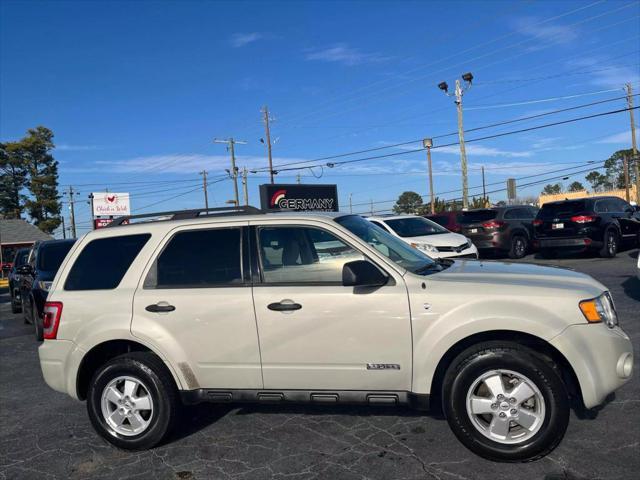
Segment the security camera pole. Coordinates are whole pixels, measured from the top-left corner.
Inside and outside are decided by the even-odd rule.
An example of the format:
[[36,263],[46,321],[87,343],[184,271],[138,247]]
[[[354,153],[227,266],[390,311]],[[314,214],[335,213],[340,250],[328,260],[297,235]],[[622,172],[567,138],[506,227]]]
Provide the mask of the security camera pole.
[[[472,86],[473,75],[469,72],[462,75],[462,79],[467,86],[463,89],[459,79],[456,79],[455,86],[455,101],[457,108],[457,113],[459,140],[461,156],[462,186],[463,209],[467,209],[469,204],[468,201],[468,189],[467,166],[466,150],[464,141],[463,120],[462,99],[464,92]],[[448,86],[446,82],[442,82],[437,86],[448,96],[452,96],[448,91]]]
[[234,148],[235,144],[245,144],[248,142],[235,140],[231,137],[227,139],[214,139],[213,142],[216,143],[224,143],[228,145],[227,148],[230,153],[231,159],[231,170],[229,170],[229,176],[233,179],[234,183],[234,196],[235,206],[239,206],[239,193],[237,180],[238,178],[238,169],[235,163],[235,152]]
[[432,170],[431,149],[433,145],[433,142],[431,138],[425,138],[423,141],[423,145],[427,152],[428,169],[429,179],[430,206],[431,215],[435,213],[434,196],[433,181],[432,174]]

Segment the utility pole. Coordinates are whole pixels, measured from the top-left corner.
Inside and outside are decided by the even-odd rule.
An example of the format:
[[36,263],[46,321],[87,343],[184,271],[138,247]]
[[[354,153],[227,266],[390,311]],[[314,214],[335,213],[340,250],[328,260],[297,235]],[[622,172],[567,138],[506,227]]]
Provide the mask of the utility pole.
[[430,204],[430,208],[431,214],[435,213],[434,191],[433,187],[432,166],[431,153],[431,149],[433,145],[433,142],[431,138],[425,138],[423,141],[423,145],[427,152],[429,182]]
[[208,204],[208,199],[207,178],[207,172],[208,171],[204,170],[200,172],[199,172],[203,177],[203,186],[205,205],[205,209],[207,209],[207,211],[209,207]]
[[268,154],[268,158],[270,179],[270,183],[274,185],[274,177],[272,161],[272,147],[270,133],[270,120],[268,108],[265,104],[262,110],[265,127],[266,142]]
[[483,165],[481,168],[482,175],[482,179],[483,197],[483,201],[485,204],[486,207],[486,194],[485,175],[485,170]]
[[[94,204],[94,197],[93,193],[88,194],[90,210],[91,218],[91,227],[93,231],[95,228]],[[63,224],[64,222],[64,217],[63,219]]]
[[625,198],[627,202],[630,202],[629,180],[629,171],[628,158],[626,154],[623,157],[624,180],[625,186]]
[[74,202],[74,198],[73,200],[74,193],[73,188],[70,184],[68,193],[69,197],[69,204],[70,214],[71,230],[72,238],[76,238],[76,226],[75,221]]
[[239,207],[239,195],[237,179],[238,177],[238,169],[235,162],[235,150],[234,148],[235,144],[245,144],[248,142],[235,140],[231,137],[227,139],[214,139],[214,143],[223,143],[227,144],[227,149],[229,150],[231,159],[231,169],[227,171],[234,182],[234,197],[235,205]]
[[301,184],[301,175],[299,172],[296,177],[296,182],[297,184]]
[[243,188],[244,202],[245,206],[249,205],[248,195],[248,191],[247,176],[248,172],[246,167],[243,167],[242,176],[242,184]]
[[372,217],[374,213],[373,205],[373,201],[374,200],[370,199],[370,213]]
[[[466,151],[464,139],[463,117],[462,100],[465,90],[468,90],[471,86],[474,76],[469,72],[462,75],[462,79],[466,84],[466,88],[463,89],[459,79],[456,79],[455,84],[455,91],[453,95],[455,96],[455,102],[457,109],[457,117],[459,141],[461,157],[462,189],[463,205],[463,209],[468,209],[468,186],[467,163]],[[448,86],[446,82],[441,82],[438,86],[447,96],[451,96],[448,91]]]
[[631,132],[633,159],[636,180],[635,184],[636,188],[636,201],[637,205],[640,205],[640,159],[638,156],[638,150],[636,140],[636,130],[634,118],[632,87],[631,83],[626,83],[627,96],[627,100],[630,116]]
[[352,193],[349,193],[349,211],[351,215],[353,212],[352,197]]
[[66,239],[66,232],[65,221],[64,216],[61,216],[62,229],[62,233],[63,239]]

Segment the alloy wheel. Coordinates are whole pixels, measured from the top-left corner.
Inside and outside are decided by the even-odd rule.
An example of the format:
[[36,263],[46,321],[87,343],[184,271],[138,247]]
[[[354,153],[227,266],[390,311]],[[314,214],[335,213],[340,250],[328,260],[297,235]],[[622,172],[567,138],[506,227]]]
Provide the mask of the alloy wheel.
[[134,436],[143,433],[149,426],[153,417],[153,401],[148,388],[141,380],[131,376],[119,376],[110,381],[103,390],[101,398],[101,408],[104,419],[110,429],[117,434],[125,436]]
[[534,436],[540,429],[544,421],[546,409],[542,394],[537,386],[528,378],[517,372],[509,370],[491,370],[483,374],[476,379],[468,390],[466,401],[467,411],[473,426],[484,436],[496,442],[503,444],[516,444],[524,442]]

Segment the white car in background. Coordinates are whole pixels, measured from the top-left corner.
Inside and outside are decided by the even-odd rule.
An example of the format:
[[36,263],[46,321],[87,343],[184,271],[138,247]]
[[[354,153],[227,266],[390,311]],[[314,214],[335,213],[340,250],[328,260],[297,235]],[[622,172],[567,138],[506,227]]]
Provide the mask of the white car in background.
[[432,258],[465,258],[478,259],[478,251],[475,245],[465,236],[452,232],[432,221],[416,215],[392,215],[388,216],[368,216],[367,220],[416,248],[424,252]]

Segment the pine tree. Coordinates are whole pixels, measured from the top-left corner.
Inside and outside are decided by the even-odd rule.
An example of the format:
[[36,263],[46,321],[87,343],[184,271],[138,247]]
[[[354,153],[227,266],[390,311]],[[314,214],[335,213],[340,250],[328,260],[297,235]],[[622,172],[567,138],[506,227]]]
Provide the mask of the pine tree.
[[39,126],[34,129],[30,129],[27,136],[20,141],[23,146],[26,158],[27,168],[29,175],[28,188],[31,195],[25,202],[25,207],[35,224],[44,232],[51,233],[59,226],[61,206],[58,190],[58,163],[50,152],[54,149],[53,138],[53,133],[45,127]]
[[27,169],[24,151],[20,142],[8,142],[6,143],[0,143],[0,215],[5,218],[20,218],[24,207],[24,202],[26,198],[23,191],[27,182]]

